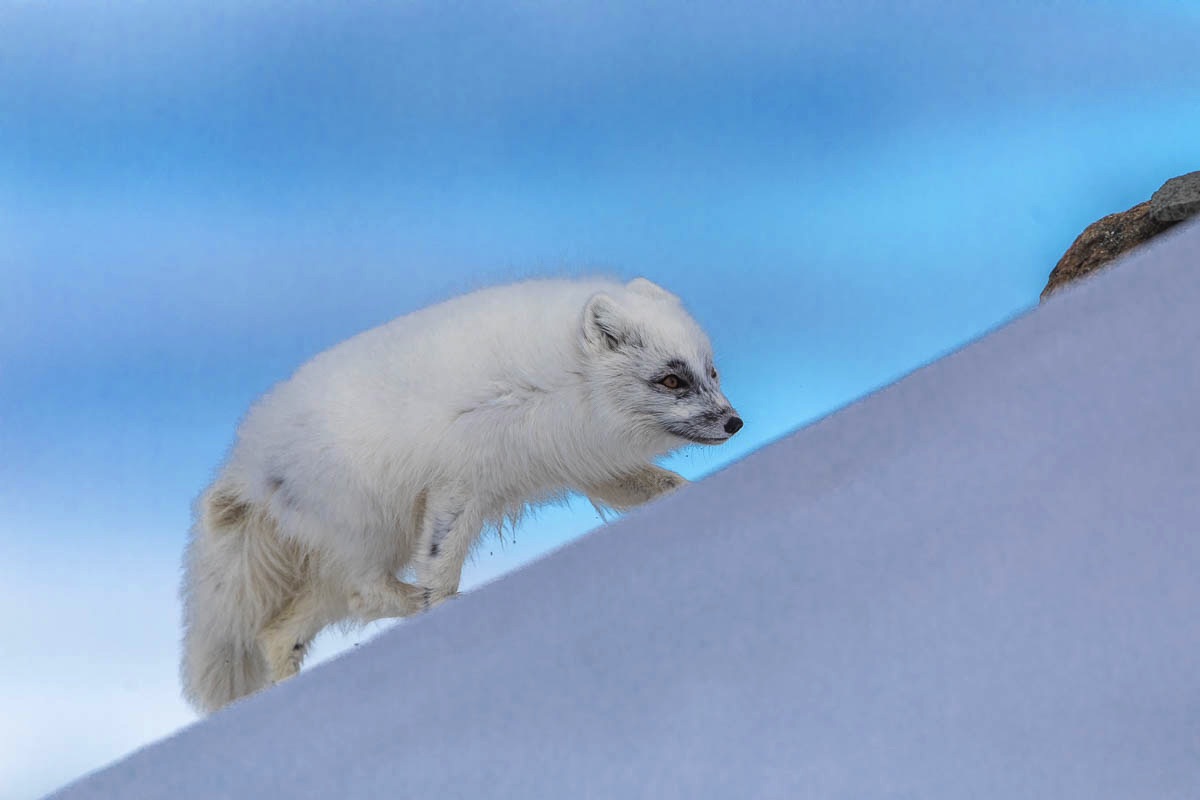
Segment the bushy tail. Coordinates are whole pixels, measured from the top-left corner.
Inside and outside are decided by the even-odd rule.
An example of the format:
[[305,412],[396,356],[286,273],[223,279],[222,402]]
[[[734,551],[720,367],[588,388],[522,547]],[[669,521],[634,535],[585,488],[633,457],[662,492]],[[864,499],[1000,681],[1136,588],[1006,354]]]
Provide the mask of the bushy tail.
[[184,612],[184,630],[181,674],[184,697],[200,711],[208,713],[261,688],[269,682],[268,666],[258,644],[258,635],[294,592],[298,575],[293,550],[279,539],[273,521],[236,492],[218,482],[203,495],[186,554],[181,592]]

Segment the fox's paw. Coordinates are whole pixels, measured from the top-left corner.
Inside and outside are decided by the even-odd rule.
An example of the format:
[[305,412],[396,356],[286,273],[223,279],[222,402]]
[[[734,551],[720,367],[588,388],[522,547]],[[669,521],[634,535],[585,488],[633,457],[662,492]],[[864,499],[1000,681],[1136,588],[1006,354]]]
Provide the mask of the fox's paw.
[[663,469],[657,471],[656,475],[657,485],[660,494],[666,494],[674,491],[689,483],[689,481],[681,475],[672,471]]
[[295,676],[300,670],[307,649],[303,643],[295,643],[286,657],[278,664],[272,665],[272,681],[278,683]]
[[456,591],[450,591],[427,588],[422,588],[422,611],[428,611],[448,599],[456,597],[460,594]]
[[285,638],[285,633],[281,631],[267,631],[262,640],[262,650],[267,661],[272,683],[279,683],[298,674],[307,650],[307,644],[302,642],[295,642]]

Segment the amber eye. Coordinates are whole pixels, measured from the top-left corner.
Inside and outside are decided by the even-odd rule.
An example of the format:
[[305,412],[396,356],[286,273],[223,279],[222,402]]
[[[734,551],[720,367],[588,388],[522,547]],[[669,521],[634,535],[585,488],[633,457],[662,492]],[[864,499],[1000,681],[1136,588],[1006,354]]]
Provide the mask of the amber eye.
[[674,374],[670,374],[659,381],[660,384],[669,389],[675,390],[682,387],[686,384],[681,378]]

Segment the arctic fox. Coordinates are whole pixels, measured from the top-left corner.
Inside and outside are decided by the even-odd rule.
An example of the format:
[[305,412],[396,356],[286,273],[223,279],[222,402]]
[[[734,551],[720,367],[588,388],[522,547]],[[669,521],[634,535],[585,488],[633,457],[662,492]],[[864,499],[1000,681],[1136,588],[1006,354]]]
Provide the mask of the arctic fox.
[[200,498],[185,558],[182,681],[187,700],[206,713],[297,672],[313,636],[331,623],[412,615],[456,593],[464,560],[484,529],[519,515],[524,507],[578,491],[600,506],[627,510],[685,484],[682,476],[654,465],[652,459],[690,443],[719,444],[743,427],[720,387],[708,338],[674,295],[641,277],[625,285],[611,281],[539,280],[481,290],[398,318],[322,352],[259,400],[244,417],[227,462]]

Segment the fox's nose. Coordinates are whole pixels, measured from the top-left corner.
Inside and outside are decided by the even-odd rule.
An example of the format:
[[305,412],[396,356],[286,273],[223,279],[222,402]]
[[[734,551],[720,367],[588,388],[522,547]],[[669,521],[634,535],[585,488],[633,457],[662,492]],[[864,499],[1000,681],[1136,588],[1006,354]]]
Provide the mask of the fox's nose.
[[743,422],[738,416],[733,416],[725,423],[724,428],[725,432],[732,435],[738,432],[743,426]]

